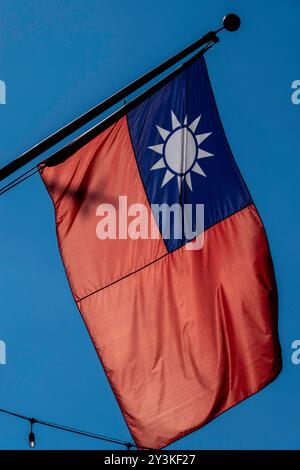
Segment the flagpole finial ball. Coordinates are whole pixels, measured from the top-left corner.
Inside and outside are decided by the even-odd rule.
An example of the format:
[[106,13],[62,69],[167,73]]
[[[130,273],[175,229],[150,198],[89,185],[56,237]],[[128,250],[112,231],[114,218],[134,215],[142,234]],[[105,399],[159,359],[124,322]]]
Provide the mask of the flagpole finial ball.
[[228,31],[233,32],[239,29],[241,22],[240,18],[238,15],[234,14],[227,14],[223,19],[223,27]]

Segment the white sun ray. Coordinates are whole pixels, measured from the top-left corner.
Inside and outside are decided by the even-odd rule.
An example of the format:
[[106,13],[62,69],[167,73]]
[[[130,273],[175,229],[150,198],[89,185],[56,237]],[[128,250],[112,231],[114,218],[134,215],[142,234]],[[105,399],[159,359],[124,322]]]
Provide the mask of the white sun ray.
[[207,132],[209,133],[199,134],[195,136],[198,144],[199,145],[208,137],[213,133],[211,132]]
[[194,166],[191,171],[203,176],[206,177],[206,175],[202,169],[197,162],[196,162]]
[[162,187],[164,186],[174,177],[176,176],[168,170],[167,169],[161,186]]
[[160,127],[161,126],[156,125],[156,127],[164,141],[165,141],[168,136],[170,133],[171,132],[167,130]]
[[185,180],[191,191],[193,191],[191,178],[191,174],[189,173],[188,172],[185,176]]
[[213,154],[201,149],[199,149],[198,154],[198,159],[200,159],[210,157],[215,155]]
[[163,158],[162,158],[156,162],[150,169],[151,170],[155,170],[163,168],[167,167],[166,166]]
[[157,153],[161,154],[162,156],[163,152],[163,144],[160,144],[156,145],[147,147]]
[[177,127],[181,127],[181,124],[177,118],[174,112],[172,111],[171,110],[172,126],[172,130],[176,129]]
[[187,114],[184,119],[183,125],[187,125],[187,117],[188,119]]
[[201,115],[200,115],[189,125],[189,129],[194,133],[195,133],[196,129],[201,118]]

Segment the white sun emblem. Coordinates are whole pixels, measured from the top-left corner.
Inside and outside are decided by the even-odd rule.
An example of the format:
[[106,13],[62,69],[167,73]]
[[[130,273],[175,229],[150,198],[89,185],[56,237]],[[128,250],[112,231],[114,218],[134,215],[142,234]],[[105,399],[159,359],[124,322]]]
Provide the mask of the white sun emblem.
[[212,134],[211,132],[200,134],[196,134],[196,130],[201,118],[201,114],[189,125],[187,125],[187,115],[182,125],[173,111],[171,111],[172,125],[172,131],[166,130],[157,125],[156,127],[164,142],[161,144],[147,147],[162,156],[151,168],[151,170],[158,170],[166,167],[166,171],[161,186],[164,186],[175,177],[177,177],[179,191],[181,191],[182,182],[184,179],[192,192],[192,189],[191,171],[205,177],[206,175],[200,166],[197,160],[213,156],[215,156],[199,147],[204,140]]

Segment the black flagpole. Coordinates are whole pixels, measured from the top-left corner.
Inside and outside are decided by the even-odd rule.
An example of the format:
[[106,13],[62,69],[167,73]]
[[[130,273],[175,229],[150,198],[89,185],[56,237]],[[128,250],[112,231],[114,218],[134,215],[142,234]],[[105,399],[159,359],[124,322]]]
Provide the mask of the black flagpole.
[[[195,42],[147,73],[91,109],[39,143],[5,166],[0,169],[0,182],[9,176],[61,141],[111,107],[127,97],[130,94],[136,91],[177,63],[201,47],[218,42],[219,40],[216,34],[225,28],[228,31],[236,31],[240,25],[240,18],[234,14],[229,14],[224,17],[222,27],[214,31],[211,31]],[[111,116],[116,119],[118,111]],[[94,127],[95,130],[99,131],[98,125]],[[205,47],[201,52],[205,52]],[[109,119],[104,122],[110,122]],[[77,142],[82,139],[77,139]]]

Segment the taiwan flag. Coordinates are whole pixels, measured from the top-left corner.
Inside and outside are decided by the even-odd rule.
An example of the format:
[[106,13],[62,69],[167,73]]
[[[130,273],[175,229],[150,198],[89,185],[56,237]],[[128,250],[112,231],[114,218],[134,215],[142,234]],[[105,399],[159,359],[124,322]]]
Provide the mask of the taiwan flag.
[[73,295],[124,417],[136,444],[141,448],[159,449],[201,427],[231,407],[257,392],[272,381],[280,373],[281,356],[277,330],[277,293],[274,272],[264,227],[229,147],[219,116],[203,57],[198,57],[183,66],[149,93],[125,106],[123,114],[104,130],[95,134],[66,158],[41,166],[41,175],[54,203],[59,248]]

